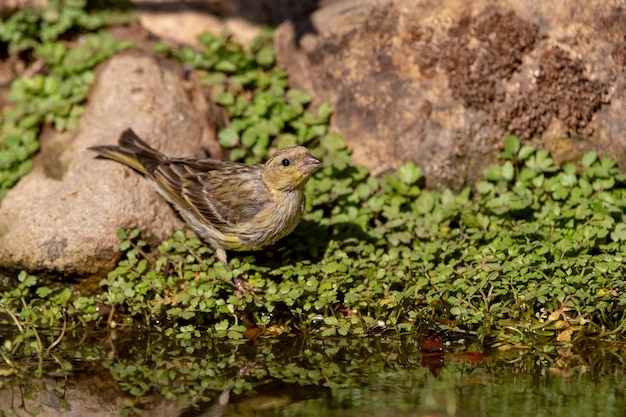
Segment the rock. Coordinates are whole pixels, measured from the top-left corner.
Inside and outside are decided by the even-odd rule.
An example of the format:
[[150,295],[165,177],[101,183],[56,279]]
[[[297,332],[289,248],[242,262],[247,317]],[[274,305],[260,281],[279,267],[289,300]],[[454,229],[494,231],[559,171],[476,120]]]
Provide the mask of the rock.
[[458,189],[481,178],[483,168],[496,160],[506,134],[517,134],[524,143],[551,150],[557,160],[576,160],[591,148],[617,160],[622,169],[626,168],[626,117],[626,43],[626,8],[623,0],[566,0],[556,3],[527,0],[488,0],[468,2],[457,0],[344,0],[330,3],[305,19],[285,23],[278,29],[275,40],[278,62],[290,75],[290,85],[312,93],[315,103],[328,102],[335,108],[332,128],[340,132],[353,150],[353,160],[368,167],[375,174],[394,169],[410,159],[421,166],[430,187]]
[[18,10],[25,8],[32,7],[43,7],[47,6],[48,2],[47,0],[3,0],[0,4],[0,17],[4,17],[9,16]]
[[[37,417],[57,417],[61,415],[68,417],[96,416],[101,417],[118,417],[128,412],[129,408],[123,400],[129,396],[121,390],[119,382],[114,379],[110,370],[98,366],[93,365],[87,370],[68,372],[64,386],[60,389],[58,379],[47,376],[36,378],[32,374],[27,382],[4,383],[0,388],[0,403],[7,412],[18,416],[25,415],[20,410],[36,410]],[[146,403],[142,405],[142,412],[153,417],[164,417],[181,415],[186,411],[183,407],[160,396],[147,394],[144,398]]]
[[226,2],[203,1],[190,3],[181,2],[174,4],[168,1],[134,0],[135,8],[141,24],[145,29],[164,40],[197,47],[197,38],[200,34],[209,32],[218,35],[224,32],[230,33],[234,40],[246,45],[260,32],[260,26],[237,17],[234,6]]
[[270,25],[275,26],[283,21],[294,17],[306,15],[317,7],[319,0],[202,0],[191,2],[174,2],[167,0],[133,0],[141,25],[148,31],[165,40],[197,47],[197,35],[208,32],[217,35],[224,33],[230,34],[234,40],[246,46],[260,32],[262,25]]
[[33,271],[43,270],[65,274],[94,274],[109,271],[121,256],[116,231],[120,228],[139,228],[146,232],[146,236],[160,241],[183,225],[171,207],[155,192],[147,181],[130,169],[112,161],[96,159],[94,153],[87,150],[90,146],[116,143],[121,132],[130,127],[154,147],[171,156],[204,156],[207,152],[220,156],[214,126],[207,116],[208,104],[199,85],[185,80],[181,68],[137,51],[132,51],[115,56],[101,66],[78,131],[59,135],[52,133],[42,136],[42,150],[36,160],[34,170],[19,182],[3,199],[0,206],[0,267]]

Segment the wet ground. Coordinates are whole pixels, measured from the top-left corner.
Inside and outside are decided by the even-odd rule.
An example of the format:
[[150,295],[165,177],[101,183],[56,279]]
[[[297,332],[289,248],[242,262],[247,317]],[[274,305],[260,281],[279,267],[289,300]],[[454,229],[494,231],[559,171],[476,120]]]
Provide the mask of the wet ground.
[[17,367],[0,366],[0,416],[111,416],[128,415],[167,416],[522,416],[622,416],[626,407],[626,385],[624,351],[606,348],[576,353],[563,348],[549,349],[541,353],[526,350],[484,351],[476,344],[458,338],[452,342],[446,338],[384,335],[359,339],[320,339],[293,337],[227,342],[204,338],[170,340],[161,334],[128,331],[67,335],[56,349],[39,356],[26,345],[15,351],[14,358],[20,358]]

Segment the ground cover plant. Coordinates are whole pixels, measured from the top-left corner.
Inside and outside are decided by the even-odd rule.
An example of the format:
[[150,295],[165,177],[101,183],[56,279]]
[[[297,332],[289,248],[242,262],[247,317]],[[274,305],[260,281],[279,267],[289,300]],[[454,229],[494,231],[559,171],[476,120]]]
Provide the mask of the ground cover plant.
[[408,163],[397,173],[374,179],[365,174],[347,176],[329,165],[310,184],[311,207],[304,224],[273,251],[235,256],[232,275],[244,279],[259,291],[256,295],[238,295],[228,272],[215,261],[211,250],[190,233],[180,231],[151,253],[136,231],[119,233],[127,256],[102,284],[105,291],[99,300],[112,308],[109,324],[125,319],[181,337],[193,337],[207,332],[222,337],[241,338],[253,327],[263,334],[302,332],[328,336],[359,336],[383,330],[406,331],[424,320],[466,331],[499,344],[526,345],[537,339],[570,343],[596,338],[609,341],[624,334],[624,302],[623,283],[625,179],[610,160],[589,152],[582,160],[580,174],[572,163],[558,168],[545,152],[521,146],[512,136],[506,140],[510,160],[489,169],[473,193],[469,189],[457,194],[419,189],[419,169]]
[[[0,44],[12,58],[25,57],[23,64],[28,69],[13,81],[6,99],[8,105],[2,111],[0,134],[0,199],[23,176],[32,169],[31,158],[39,149],[38,135],[43,123],[52,123],[57,130],[70,130],[77,127],[91,85],[95,79],[92,69],[117,51],[130,47],[132,42],[118,40],[102,28],[108,25],[129,21],[134,18],[120,1],[117,8],[107,8],[97,13],[92,13],[86,8],[87,0],[67,0],[63,1],[50,1],[46,9],[34,8],[22,9],[0,22]],[[81,42],[75,42],[80,36]]]
[[[551,352],[595,341],[623,341],[626,323],[623,264],[626,253],[626,178],[611,160],[591,152],[575,163],[556,164],[547,152],[523,145],[513,136],[505,138],[501,162],[487,169],[483,181],[458,193],[422,189],[420,168],[409,162],[395,172],[373,178],[364,167],[350,164],[350,151],[341,137],[327,128],[333,110],[327,105],[311,108],[309,94],[287,87],[287,75],[275,66],[271,32],[265,32],[246,49],[224,37],[201,36],[202,51],[159,44],[154,52],[191,66],[201,73],[216,102],[224,106],[230,118],[230,126],[219,133],[220,144],[231,150],[231,160],[261,161],[275,148],[295,144],[305,145],[324,163],[307,186],[308,205],[305,219],[293,234],[266,251],[231,254],[231,274],[216,260],[211,249],[188,231],[179,231],[155,248],[148,247],[138,230],[118,232],[124,256],[115,269],[95,286],[81,285],[70,288],[21,271],[13,280],[7,275],[0,293],[0,317],[17,331],[18,336],[5,339],[0,351],[8,367],[18,370],[20,358],[49,359],[68,331],[98,327],[155,330],[182,341],[212,336],[229,340],[296,334],[324,337],[406,333],[427,322],[445,329],[454,329],[498,348],[535,346]],[[28,169],[29,157],[37,150],[36,135],[43,122],[53,123],[59,130],[75,126],[93,76],[90,70],[98,62],[128,44],[99,31],[93,41],[107,53],[90,55],[88,62],[72,66],[74,50],[61,43],[42,42],[32,48],[50,67],[49,75],[18,78],[13,84],[9,97],[15,105],[4,115],[0,152],[1,186],[5,191]],[[238,276],[258,291],[253,294],[239,294],[231,278]],[[68,99],[60,91],[73,90]]]

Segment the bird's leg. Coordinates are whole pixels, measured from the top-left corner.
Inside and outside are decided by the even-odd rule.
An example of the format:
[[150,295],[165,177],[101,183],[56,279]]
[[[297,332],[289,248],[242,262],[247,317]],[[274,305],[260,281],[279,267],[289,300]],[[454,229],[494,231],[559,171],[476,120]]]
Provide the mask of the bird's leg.
[[[240,296],[252,294],[253,296],[257,289],[248,285],[238,278],[234,278],[234,282],[238,292]],[[233,272],[228,263],[227,255],[226,251],[222,248],[218,248],[216,251],[216,255],[218,259],[224,266],[229,272]]]
[[229,265],[226,252],[223,248],[219,248],[217,249],[216,250],[216,255],[218,259],[229,272],[233,272]]

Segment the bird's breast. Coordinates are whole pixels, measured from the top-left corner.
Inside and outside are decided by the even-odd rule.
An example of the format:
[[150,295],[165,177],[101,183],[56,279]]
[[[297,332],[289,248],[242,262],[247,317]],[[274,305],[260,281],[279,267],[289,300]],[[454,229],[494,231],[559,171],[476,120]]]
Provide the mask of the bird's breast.
[[305,200],[304,195],[301,191],[285,192],[285,195],[276,197],[267,207],[256,216],[259,224],[259,231],[262,231],[261,235],[259,240],[265,240],[268,242],[263,245],[271,244],[292,232],[300,221],[305,208]]

